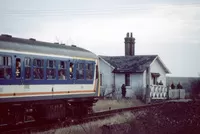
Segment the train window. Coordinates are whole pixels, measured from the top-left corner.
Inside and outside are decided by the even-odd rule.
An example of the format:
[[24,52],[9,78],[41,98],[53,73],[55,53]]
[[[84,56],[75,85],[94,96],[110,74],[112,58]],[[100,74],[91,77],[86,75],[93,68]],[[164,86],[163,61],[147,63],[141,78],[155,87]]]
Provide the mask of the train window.
[[0,66],[11,66],[11,57],[9,56],[0,56]]
[[59,61],[58,70],[58,74],[59,80],[65,80],[66,78],[66,70],[67,66],[66,68],[66,62],[62,61]]
[[33,62],[33,78],[36,79],[44,79],[44,60],[38,59],[34,59]]
[[93,79],[93,75],[94,71],[93,68],[93,64],[86,64],[86,79]]
[[11,79],[12,74],[11,63],[11,57],[9,56],[0,56],[0,79]]
[[74,65],[71,61],[70,63],[70,68],[69,69],[70,75],[70,79],[74,78],[73,77],[73,73]]
[[25,72],[24,74],[25,76],[24,75],[25,79],[31,79],[31,59],[29,58],[25,58],[24,62],[25,66]]
[[56,61],[54,60],[47,60],[47,70],[46,71],[48,81],[49,80],[57,78],[56,77]]
[[79,79],[84,79],[84,63],[78,63],[77,65],[76,74],[76,78]]
[[16,78],[20,78],[21,76],[21,59],[20,58],[16,58],[16,68],[15,75],[16,73]]

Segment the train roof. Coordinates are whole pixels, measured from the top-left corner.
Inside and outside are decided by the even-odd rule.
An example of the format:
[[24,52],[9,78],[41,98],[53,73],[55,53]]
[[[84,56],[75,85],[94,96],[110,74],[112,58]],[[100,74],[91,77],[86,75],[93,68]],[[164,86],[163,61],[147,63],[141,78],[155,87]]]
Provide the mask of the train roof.
[[85,49],[78,47],[74,45],[71,46],[69,45],[54,43],[45,42],[41,41],[38,41],[32,38],[28,39],[13,37],[9,35],[4,35],[3,33],[0,37],[0,49],[13,50],[18,51],[35,53],[48,54],[67,56],[77,57],[90,58],[95,58],[96,60],[97,56],[95,54]]

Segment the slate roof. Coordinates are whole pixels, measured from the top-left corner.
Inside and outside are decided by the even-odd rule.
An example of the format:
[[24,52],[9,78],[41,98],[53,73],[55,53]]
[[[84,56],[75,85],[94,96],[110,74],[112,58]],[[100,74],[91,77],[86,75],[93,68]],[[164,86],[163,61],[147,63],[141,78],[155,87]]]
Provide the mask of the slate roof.
[[112,66],[116,69],[113,70],[113,72],[118,73],[141,73],[145,71],[150,65],[153,61],[158,55],[137,55],[135,56],[99,56],[102,58]]

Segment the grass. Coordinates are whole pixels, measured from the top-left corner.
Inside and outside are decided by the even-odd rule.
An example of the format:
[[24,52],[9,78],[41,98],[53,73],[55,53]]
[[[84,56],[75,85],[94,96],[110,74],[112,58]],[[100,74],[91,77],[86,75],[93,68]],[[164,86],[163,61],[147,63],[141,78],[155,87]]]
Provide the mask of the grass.
[[93,108],[93,109],[95,112],[98,111],[108,110],[109,108],[113,109],[126,108],[126,107],[139,106],[143,105],[145,104],[140,101],[136,99],[128,99],[116,100],[112,100],[106,99],[104,100],[99,100]]
[[132,121],[134,119],[134,115],[132,113],[128,112],[125,113],[116,115],[116,116],[108,118],[109,119],[99,120],[87,123],[81,125],[77,125],[65,128],[56,129],[43,132],[39,132],[33,133],[31,134],[102,134],[102,129],[100,128],[104,125],[109,124],[117,124],[126,123]]

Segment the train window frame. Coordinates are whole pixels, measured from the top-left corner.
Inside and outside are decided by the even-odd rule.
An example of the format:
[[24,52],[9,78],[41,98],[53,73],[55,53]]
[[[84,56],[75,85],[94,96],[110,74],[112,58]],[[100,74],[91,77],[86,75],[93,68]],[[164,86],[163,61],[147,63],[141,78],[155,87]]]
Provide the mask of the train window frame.
[[[57,64],[56,60],[52,59],[53,60],[47,59],[46,62],[46,77],[45,75],[47,81],[48,80],[56,80],[57,76],[56,73],[57,75],[57,71],[56,64]],[[48,75],[48,74],[50,70],[52,74],[50,75]],[[52,62],[52,66],[50,66],[50,62]]]
[[[35,80],[44,80],[45,76],[44,74],[45,68],[44,66],[45,60],[40,58],[33,58],[33,76],[32,75],[34,81]],[[41,69],[42,71],[42,75],[43,75],[41,79],[41,76],[37,74],[37,76],[40,76],[40,78],[38,78],[38,79],[34,77],[35,73],[34,75],[35,71],[34,72],[35,68],[36,70]],[[35,60],[40,60],[41,62],[41,66],[36,65],[38,64],[35,65]]]
[[[57,73],[58,77],[58,80],[67,80],[67,75],[68,71],[67,73],[68,68],[67,64],[68,66],[68,62],[63,60],[58,60],[58,69]],[[60,73],[62,72],[63,72],[64,70],[64,74],[62,73],[63,75],[61,78]],[[63,63],[63,65],[60,64]]]
[[[94,64],[90,62],[86,62],[88,63],[85,63],[85,69],[86,75],[85,73],[86,77],[86,80],[93,80],[94,78]],[[91,65],[91,69],[90,72],[89,72],[88,65]],[[88,73],[91,73],[90,74],[90,78],[88,78]]]
[[[3,74],[2,72],[3,76],[4,77],[0,77],[1,80],[11,80],[13,78],[12,71],[12,66],[13,68],[12,63],[12,56],[10,55],[0,55],[0,57],[3,57],[1,58],[0,59],[0,70],[4,69],[3,70]],[[10,74],[9,72],[8,74],[6,69],[10,69],[10,72],[9,70]],[[5,71],[7,75],[5,77]]]
[[[76,70],[76,80],[85,80],[85,63],[84,62],[79,61],[76,63],[76,69],[75,70]],[[80,64],[82,64],[82,67],[80,68]],[[81,78],[80,77],[81,76]],[[82,74],[81,73],[82,73]],[[80,75],[81,74],[81,75]]]
[[[24,79],[27,80],[31,80],[32,78],[32,63],[33,59],[29,57],[25,57],[24,60]],[[30,68],[29,69],[28,73],[29,71],[29,75],[27,73],[26,68]],[[26,76],[28,75],[30,77],[27,78]],[[28,63],[27,65],[27,60],[28,62]],[[26,59],[30,59],[28,60]]]

